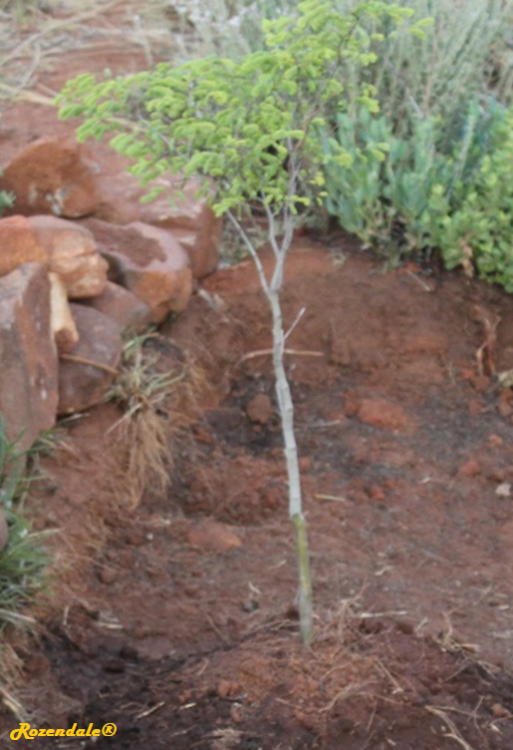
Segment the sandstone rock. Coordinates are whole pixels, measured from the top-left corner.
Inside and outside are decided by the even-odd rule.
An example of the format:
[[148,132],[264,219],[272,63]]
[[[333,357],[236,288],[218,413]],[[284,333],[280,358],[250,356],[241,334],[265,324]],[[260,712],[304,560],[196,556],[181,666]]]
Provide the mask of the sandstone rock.
[[362,399],[359,405],[357,415],[360,420],[368,424],[388,430],[407,433],[412,432],[415,428],[415,421],[405,411],[401,406],[385,401],[377,399]]
[[59,393],[58,414],[62,415],[84,410],[100,402],[114,379],[121,358],[122,344],[119,326],[112,320],[98,311],[73,302],[70,307],[80,338],[78,343],[69,353],[61,357],[59,373]]
[[51,287],[51,327],[59,352],[69,351],[78,343],[79,335],[74,321],[71,312],[64,283],[58,274],[48,273]]
[[13,192],[16,197],[14,206],[8,211],[27,215],[32,214],[48,213],[68,218],[75,218],[88,215],[94,212],[99,202],[96,186],[95,164],[87,159],[83,147],[71,140],[65,141],[53,138],[41,138],[25,148],[4,167],[0,183],[1,188]]
[[23,265],[0,279],[0,413],[5,417],[8,438],[12,440],[21,435],[19,447],[23,449],[29,448],[40,433],[54,426],[56,417],[57,397],[57,352],[51,327],[50,282],[44,266],[32,263]]
[[[148,191],[140,185],[136,177],[125,172],[128,162],[118,155],[110,153],[101,160],[101,180],[99,181],[100,205],[95,214],[96,218],[115,224],[126,224],[137,221],[162,227],[171,231],[189,253],[195,278],[201,278],[217,269],[218,257],[218,248],[222,231],[222,219],[216,218],[205,197],[196,197],[200,183],[194,179],[189,180],[183,189],[183,198],[177,198],[181,188],[181,181],[162,178],[159,182],[165,189],[157,199],[148,203],[141,203],[141,198]],[[175,200],[171,201],[172,196],[176,196]]]
[[95,296],[102,293],[106,285],[108,265],[98,252],[93,235],[86,227],[56,217],[39,215],[30,217],[29,221],[34,230],[38,242],[47,254],[49,270],[59,275],[66,286],[68,297],[71,299]]
[[273,416],[273,405],[268,395],[261,393],[257,393],[246,406],[246,412],[249,418],[253,422],[263,424],[267,424]]
[[81,304],[91,307],[108,316],[118,324],[122,332],[129,332],[139,333],[149,326],[152,320],[152,313],[150,307],[129,290],[112,282],[108,281],[102,294],[93,298],[81,300]]
[[26,217],[16,215],[11,217],[0,219],[0,277],[5,275],[24,263],[44,263],[47,259],[47,253],[39,241],[33,228]]
[[174,205],[169,198],[173,193],[173,187],[171,182],[167,180],[168,189],[153,202],[141,204],[141,221],[171,230],[174,236],[187,251],[191,261],[194,278],[202,278],[216,270],[218,263],[218,249],[222,232],[222,219],[216,217],[211,208],[207,205],[206,198],[197,198],[196,194],[199,188],[199,184],[192,179],[184,188],[182,199],[177,199]]
[[242,546],[242,540],[225,525],[214,521],[207,520],[200,521],[191,526],[187,534],[187,541],[191,546],[198,547],[211,552],[222,552]]
[[186,252],[170,233],[164,230],[137,222],[122,227],[92,219],[85,222],[95,235],[101,253],[109,262],[109,279],[127,288],[150,307],[152,312],[152,322],[157,323],[162,322],[170,312],[180,312],[184,310],[192,293],[192,275],[189,259]]
[[4,512],[0,508],[0,555],[7,546],[9,540],[9,536],[8,527]]

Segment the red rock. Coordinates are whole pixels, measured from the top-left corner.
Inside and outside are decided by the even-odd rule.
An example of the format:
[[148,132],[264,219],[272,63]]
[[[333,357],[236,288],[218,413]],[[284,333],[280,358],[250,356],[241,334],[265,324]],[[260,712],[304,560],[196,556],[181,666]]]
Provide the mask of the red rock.
[[0,412],[5,417],[8,438],[12,440],[21,435],[19,447],[23,449],[29,448],[41,432],[55,426],[57,399],[57,353],[51,327],[50,282],[44,266],[32,263],[23,265],[0,279]]
[[299,467],[300,471],[302,471],[309,472],[312,467],[312,461],[311,457],[307,456],[301,456],[299,459]]
[[484,375],[479,376],[475,376],[471,382],[475,389],[479,393],[484,393],[489,389],[491,382],[490,378]]
[[225,698],[239,694],[241,691],[241,687],[239,683],[225,679],[221,679],[217,687],[217,693],[220,698]]
[[225,525],[214,521],[206,520],[198,522],[191,526],[187,533],[187,541],[191,546],[198,547],[207,551],[214,552],[222,552],[241,547],[242,543],[241,539]]
[[509,403],[505,401],[501,400],[498,405],[498,410],[499,414],[503,417],[507,417],[512,415],[513,413],[513,406]]
[[47,259],[47,253],[39,241],[33,228],[26,217],[16,215],[8,218],[0,218],[0,277],[5,275],[24,263],[44,263]]
[[29,218],[18,216],[0,219],[0,276],[5,275],[24,263],[32,262],[45,264],[48,270],[60,276],[64,283],[69,297],[91,296],[99,293],[105,288],[107,264],[97,251],[93,236],[88,230],[68,221],[50,216],[33,216]]
[[0,183],[2,189],[13,192],[16,197],[13,207],[8,211],[27,215],[47,213],[68,218],[75,218],[92,214],[97,207],[99,200],[96,187],[95,165],[85,155],[85,149],[72,140],[64,141],[52,138],[41,138],[26,147],[4,167]]
[[222,219],[216,217],[212,210],[207,204],[206,198],[195,197],[200,184],[192,180],[185,186],[183,199],[176,199],[176,206],[168,199],[174,189],[169,181],[169,193],[164,193],[155,201],[141,205],[141,221],[171,230],[173,234],[188,253],[191,261],[194,278],[200,279],[216,270],[218,263],[218,249],[222,232]]
[[102,565],[98,572],[98,577],[101,582],[107,585],[114,583],[118,577],[118,571],[114,568],[108,565]]
[[492,447],[501,447],[504,443],[503,439],[499,436],[495,434],[491,434],[488,439],[489,442]]
[[102,294],[92,298],[81,300],[81,304],[88,306],[106,315],[118,324],[122,332],[130,332],[139,333],[148,327],[151,322],[152,314],[150,307],[127,289],[115,283],[108,281]]
[[108,265],[98,252],[95,240],[91,232],[85,227],[69,221],[51,216],[38,215],[29,218],[29,222],[35,231],[37,240],[46,252],[49,270],[59,275],[65,285],[70,299],[94,296],[103,293],[107,280],[107,271]]
[[385,494],[381,488],[377,485],[372,485],[369,489],[368,494],[371,499],[377,502],[383,502],[385,499]]
[[[61,356],[59,372],[59,395],[58,414],[63,415],[84,410],[102,401],[106,391],[115,378],[115,371],[121,359],[122,343],[119,326],[111,319],[96,310],[75,303],[70,306],[80,337],[78,344],[66,355]],[[66,358],[67,356],[94,363],[90,364]]]
[[246,406],[246,412],[249,419],[253,422],[261,424],[267,424],[273,416],[274,409],[271,401],[268,395],[261,393],[257,393]]
[[167,229],[182,245],[189,255],[192,266],[194,278],[201,278],[216,270],[218,262],[218,251],[222,230],[222,219],[216,217],[207,203],[206,197],[197,197],[199,182],[195,179],[189,180],[183,188],[183,199],[179,196],[181,185],[181,180],[161,178],[158,183],[166,188],[158,198],[148,203],[142,203],[141,199],[148,190],[141,187],[138,179],[124,171],[128,165],[127,161],[115,154],[107,154],[101,165],[101,178],[99,182],[100,195],[100,205],[94,217],[110,223],[125,225],[137,221]]
[[400,406],[389,402],[377,399],[363,399],[360,404],[357,414],[359,419],[363,422],[386,430],[409,433],[413,431],[416,427],[414,419]]
[[463,477],[474,477],[482,473],[482,468],[478,461],[471,459],[469,459],[460,466],[458,470],[458,476]]
[[185,309],[192,293],[192,275],[188,255],[178,242],[167,231],[137,222],[121,227],[94,219],[84,223],[94,232],[100,251],[109,263],[109,279],[127,288],[150,307],[152,312],[152,322],[157,323],[162,322],[170,312],[180,312]]

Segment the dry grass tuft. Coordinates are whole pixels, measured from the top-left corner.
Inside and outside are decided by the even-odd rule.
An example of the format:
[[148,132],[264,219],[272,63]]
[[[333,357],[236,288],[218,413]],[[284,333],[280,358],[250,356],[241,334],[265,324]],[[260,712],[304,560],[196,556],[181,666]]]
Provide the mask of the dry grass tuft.
[[140,502],[145,491],[150,488],[164,493],[168,486],[173,465],[173,437],[194,420],[199,412],[199,394],[205,389],[206,381],[204,373],[184,352],[167,340],[155,334],[132,338],[125,346],[120,374],[107,394],[107,398],[116,402],[125,413],[110,429],[115,446],[114,455],[120,456],[118,470],[113,474],[114,484],[113,493],[122,507],[135,508]]

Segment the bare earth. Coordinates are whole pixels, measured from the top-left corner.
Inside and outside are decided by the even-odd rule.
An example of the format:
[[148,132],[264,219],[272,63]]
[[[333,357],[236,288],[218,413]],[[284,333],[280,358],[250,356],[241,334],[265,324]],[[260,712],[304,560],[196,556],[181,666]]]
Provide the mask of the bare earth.
[[[203,282],[204,291],[175,322],[166,324],[154,344],[164,363],[171,362],[176,343],[193,357],[205,381],[194,423],[171,437],[172,483],[167,493],[150,486],[137,509],[112,499],[112,425],[120,415],[113,405],[98,406],[68,428],[67,445],[43,462],[47,480],[32,501],[37,527],[58,529],[50,544],[54,557],[52,590],[35,611],[41,623],[39,636],[13,642],[25,665],[16,692],[34,727],[62,727],[117,724],[116,737],[23,739],[11,743],[7,734],[20,723],[5,704],[0,714],[1,747],[207,750],[390,750],[507,750],[513,746],[513,620],[512,391],[499,389],[496,374],[513,368],[513,297],[464,276],[411,267],[383,273],[382,262],[341,236],[299,239],[290,255],[283,301],[288,326],[303,306],[307,310],[288,341],[287,366],[293,389],[314,575],[316,637],[309,648],[302,647],[298,635],[295,561],[270,360],[269,313],[250,260],[215,274]],[[4,109],[0,124],[1,159],[36,136],[69,130],[69,125],[56,125],[52,108],[23,101]],[[37,86],[56,87],[66,71],[107,67],[108,48],[62,53],[58,68],[37,73]],[[137,7],[137,3],[117,3],[116,30]],[[108,17],[97,16],[96,29],[115,28]]]

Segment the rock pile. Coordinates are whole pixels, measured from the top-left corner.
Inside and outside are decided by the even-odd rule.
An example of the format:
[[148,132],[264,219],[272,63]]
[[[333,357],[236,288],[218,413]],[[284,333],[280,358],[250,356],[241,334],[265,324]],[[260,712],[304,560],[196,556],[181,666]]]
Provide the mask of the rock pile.
[[15,193],[15,203],[0,221],[0,412],[5,416],[9,440],[21,435],[20,448],[29,448],[41,431],[53,427],[58,416],[87,409],[101,400],[115,376],[122,352],[122,335],[128,331],[139,332],[149,325],[162,323],[169,314],[183,312],[193,291],[193,281],[215,270],[221,225],[203,198],[197,198],[198,184],[188,183],[178,201],[171,202],[173,183],[167,183],[168,191],[153,204],[140,204],[143,192],[136,180],[125,172],[126,162],[112,153],[100,166],[78,144],[46,138],[36,141],[1,168],[0,189]]

